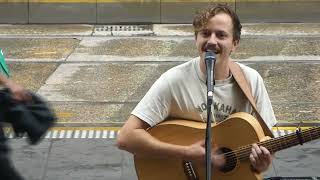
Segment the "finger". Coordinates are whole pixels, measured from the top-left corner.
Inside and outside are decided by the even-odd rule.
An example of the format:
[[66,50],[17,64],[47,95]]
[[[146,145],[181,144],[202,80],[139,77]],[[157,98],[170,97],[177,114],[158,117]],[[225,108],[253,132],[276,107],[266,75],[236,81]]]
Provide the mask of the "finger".
[[271,162],[272,158],[270,153],[269,150],[262,146],[260,148],[263,153],[263,156],[265,161],[268,166],[269,166],[269,165]]
[[261,161],[264,157],[263,153],[259,146],[255,144],[253,147],[254,151],[256,154],[257,155],[253,157],[255,157],[257,161]]
[[252,153],[251,153],[249,157],[250,160],[253,167],[256,167],[256,159],[254,157]]
[[251,153],[252,156],[256,161],[259,160],[258,153],[257,155],[256,148],[252,146]]
[[206,143],[205,142],[205,139],[200,139],[202,140],[197,141],[197,143],[202,144]]
[[269,150],[266,148],[262,146],[260,146],[260,149],[262,153],[265,157],[270,157],[271,156]]
[[224,166],[226,162],[225,157],[222,155],[213,155],[212,157],[212,161],[214,164],[214,166],[219,168]]
[[258,156],[259,156],[263,153],[262,152],[260,148],[257,144],[253,144],[253,148],[254,148]]

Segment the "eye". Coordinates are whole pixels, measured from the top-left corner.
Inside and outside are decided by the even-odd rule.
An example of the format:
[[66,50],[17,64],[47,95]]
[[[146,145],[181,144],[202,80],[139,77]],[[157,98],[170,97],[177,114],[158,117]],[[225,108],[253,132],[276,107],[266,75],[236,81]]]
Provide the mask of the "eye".
[[201,35],[204,37],[209,37],[211,34],[211,32],[207,30],[203,30],[202,32],[201,30]]
[[216,36],[221,39],[223,39],[227,37],[227,34],[223,32],[220,31],[216,33]]

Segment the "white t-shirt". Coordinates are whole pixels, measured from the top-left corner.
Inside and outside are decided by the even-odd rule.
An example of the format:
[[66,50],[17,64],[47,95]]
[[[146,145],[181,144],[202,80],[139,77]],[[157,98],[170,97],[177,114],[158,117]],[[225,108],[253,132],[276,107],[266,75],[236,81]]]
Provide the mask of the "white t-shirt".
[[[131,113],[147,123],[151,126],[155,125],[166,119],[182,119],[206,122],[207,116],[207,107],[206,109],[207,97],[206,76],[200,69],[200,57],[194,59],[170,69],[161,76],[152,86],[143,98]],[[214,121],[219,122],[225,119],[231,114],[238,112],[247,112],[252,114],[252,109],[250,104],[232,76],[224,80],[216,80],[214,88],[214,92],[212,110],[214,114],[213,119]],[[257,109],[269,128],[275,125],[276,121],[272,107],[262,78],[256,70],[242,64],[239,64],[251,88],[252,95],[256,100]]]

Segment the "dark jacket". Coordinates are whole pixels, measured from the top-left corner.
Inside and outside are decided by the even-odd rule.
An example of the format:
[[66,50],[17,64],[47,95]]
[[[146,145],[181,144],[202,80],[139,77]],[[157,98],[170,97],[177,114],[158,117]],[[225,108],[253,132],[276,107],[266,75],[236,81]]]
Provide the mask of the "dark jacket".
[[22,180],[23,178],[17,173],[13,167],[11,162],[8,156],[9,152],[9,149],[6,144],[6,138],[4,135],[1,123],[5,122],[11,124],[16,136],[22,136],[26,133],[30,144],[34,144],[38,143],[45,134],[49,128],[53,126],[56,120],[56,117],[53,111],[48,104],[37,95],[33,93],[30,93],[32,100],[28,102],[17,101],[13,99],[11,94],[8,89],[2,89],[0,92],[0,179],[11,180]]

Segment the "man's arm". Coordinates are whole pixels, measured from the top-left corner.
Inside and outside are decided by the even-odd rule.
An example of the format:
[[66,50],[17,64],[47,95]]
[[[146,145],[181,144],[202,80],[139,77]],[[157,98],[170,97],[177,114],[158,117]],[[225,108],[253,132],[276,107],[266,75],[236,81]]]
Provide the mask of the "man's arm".
[[119,134],[117,138],[117,144],[120,149],[128,151],[136,155],[152,156],[159,157],[174,157],[183,158],[186,150],[186,146],[174,145],[162,142],[151,136],[146,130],[146,129],[150,127],[149,125],[137,117],[133,115],[131,115],[128,120],[121,129]]
[[[140,119],[133,115],[131,115],[128,120],[122,128],[117,138],[117,144],[120,149],[128,151],[136,155],[150,156],[154,157],[165,158],[172,157],[179,158],[187,160],[196,161],[204,164],[205,154],[204,139],[188,146],[175,145],[163,142],[160,141],[150,135],[146,130],[150,126]],[[212,157],[215,163],[215,167],[222,167],[225,161],[222,155],[213,154]]]

